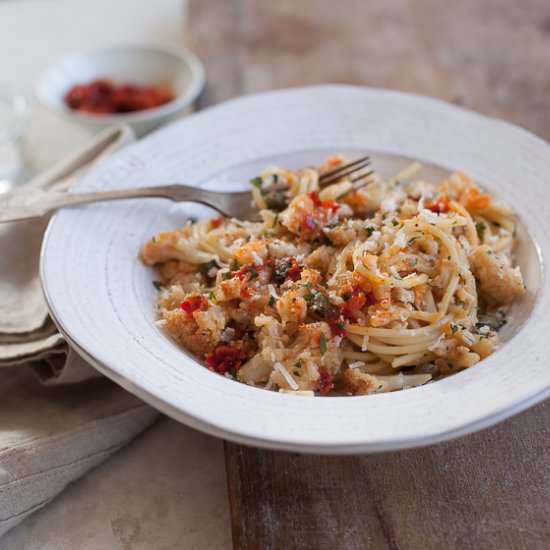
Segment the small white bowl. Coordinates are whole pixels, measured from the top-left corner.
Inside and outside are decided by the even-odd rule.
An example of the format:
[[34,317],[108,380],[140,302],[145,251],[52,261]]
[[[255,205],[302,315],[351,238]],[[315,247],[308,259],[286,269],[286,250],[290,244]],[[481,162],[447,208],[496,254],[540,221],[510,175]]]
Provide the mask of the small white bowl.
[[[203,88],[205,79],[203,66],[195,55],[184,49],[161,46],[137,45],[122,45],[79,51],[68,55],[52,65],[37,84],[36,93],[38,98],[48,107],[54,111],[86,126],[94,128],[104,128],[114,125],[129,124],[137,135],[142,135],[161,125],[178,114],[195,100]],[[99,78],[106,78],[118,83],[131,83],[141,85],[166,85],[173,91],[175,98],[171,101],[158,107],[138,112],[106,115],[89,114],[69,109],[64,100],[64,96],[73,85],[80,83],[87,83]]]

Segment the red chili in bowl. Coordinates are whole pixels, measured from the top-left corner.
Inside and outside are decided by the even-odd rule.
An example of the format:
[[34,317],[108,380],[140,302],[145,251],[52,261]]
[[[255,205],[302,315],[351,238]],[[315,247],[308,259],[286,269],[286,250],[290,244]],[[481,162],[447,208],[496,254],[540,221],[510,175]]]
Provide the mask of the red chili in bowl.
[[145,110],[160,106],[174,99],[174,95],[169,89],[159,86],[142,86],[134,84],[126,84],[118,85],[108,79],[98,79],[89,83],[74,85],[66,94],[64,98],[65,102],[71,109],[92,114],[106,114],[127,113]]

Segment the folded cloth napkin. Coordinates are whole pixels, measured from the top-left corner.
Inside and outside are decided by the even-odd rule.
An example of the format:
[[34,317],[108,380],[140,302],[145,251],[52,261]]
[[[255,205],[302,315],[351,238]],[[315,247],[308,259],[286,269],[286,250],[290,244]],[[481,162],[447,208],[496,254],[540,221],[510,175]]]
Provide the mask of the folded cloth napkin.
[[[47,219],[36,219],[0,225],[0,369],[0,536],[31,513],[47,503],[69,483],[109,456],[154,422],[159,413],[100,375],[68,346],[51,320],[41,291],[38,270],[40,246]],[[135,139],[130,129],[123,127],[106,131],[90,144],[29,182],[22,191],[32,193],[33,188],[67,190],[86,169]]]

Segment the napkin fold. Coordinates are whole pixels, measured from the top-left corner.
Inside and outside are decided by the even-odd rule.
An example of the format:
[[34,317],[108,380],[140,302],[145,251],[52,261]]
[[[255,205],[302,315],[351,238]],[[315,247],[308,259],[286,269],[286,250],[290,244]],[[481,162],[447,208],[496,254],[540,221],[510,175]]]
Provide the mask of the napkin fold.
[[[47,223],[46,218],[0,224],[0,368],[0,536],[31,513],[46,504],[68,484],[105,459],[154,422],[159,413],[102,376],[69,347],[49,317],[38,275],[39,254],[43,234]],[[125,126],[103,132],[93,142],[32,180],[19,191],[32,193],[33,189],[67,190],[88,168],[134,140],[133,132]]]

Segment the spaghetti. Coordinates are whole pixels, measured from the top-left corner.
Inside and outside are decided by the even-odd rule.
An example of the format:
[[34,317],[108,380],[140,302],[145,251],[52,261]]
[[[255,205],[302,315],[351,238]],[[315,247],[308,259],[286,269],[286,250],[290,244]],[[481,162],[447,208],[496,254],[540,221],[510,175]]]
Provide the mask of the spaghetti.
[[387,183],[376,175],[367,186],[355,191],[347,178],[320,189],[319,175],[345,162],[341,156],[332,156],[320,168],[291,171],[271,165],[252,182],[252,198],[261,211],[262,223],[216,218],[187,223],[183,228],[158,234],[146,243],[141,254],[144,263],[158,267],[158,307],[161,325],[183,346],[204,360],[209,369],[244,383],[298,395],[337,392],[356,395],[386,392],[418,386],[469,367],[492,353],[498,344],[498,330],[506,321],[507,307],[525,292],[519,267],[514,267],[512,253],[515,242],[514,211],[494,199],[464,173],[454,172],[439,187],[417,177],[420,167],[416,163]]

